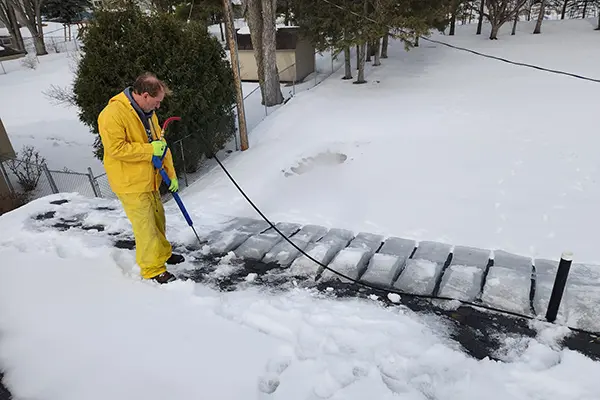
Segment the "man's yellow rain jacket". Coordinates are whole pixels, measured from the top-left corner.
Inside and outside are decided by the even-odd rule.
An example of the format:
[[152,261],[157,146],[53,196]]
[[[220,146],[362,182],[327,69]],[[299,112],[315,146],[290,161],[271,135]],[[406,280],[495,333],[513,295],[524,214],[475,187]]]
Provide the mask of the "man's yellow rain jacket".
[[[104,148],[104,166],[110,186],[115,193],[136,193],[158,191],[162,178],[152,164],[153,148],[149,141],[144,126],[125,93],[121,92],[110,99],[108,104],[98,117],[99,129]],[[176,178],[171,152],[169,148],[162,164],[170,179]],[[151,120],[152,140],[157,140],[161,128],[155,112]]]
[[[132,225],[136,246],[136,262],[140,266],[142,278],[152,278],[166,271],[165,263],[172,253],[172,248],[166,237],[164,209],[158,191],[163,179],[152,163],[153,148],[149,141],[145,127],[125,92],[122,92],[112,98],[98,117],[99,129],[104,149],[104,165],[110,186],[122,203],[124,210]],[[170,179],[176,178],[171,151],[168,149],[162,164]],[[152,140],[156,140],[161,131],[157,116],[153,113],[150,126]]]

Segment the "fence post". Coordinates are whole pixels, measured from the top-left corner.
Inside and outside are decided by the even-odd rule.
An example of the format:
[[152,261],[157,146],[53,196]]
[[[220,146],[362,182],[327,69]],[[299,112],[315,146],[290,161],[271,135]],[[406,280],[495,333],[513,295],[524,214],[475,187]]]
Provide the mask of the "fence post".
[[[264,102],[265,116],[268,116],[268,108],[266,104],[266,101]],[[261,99],[262,97],[262,91],[261,93]]]
[[189,187],[187,174],[186,170],[185,157],[184,153],[183,140],[180,141],[181,157],[182,155],[183,169],[184,179],[186,187]]
[[91,167],[88,167],[88,174],[87,174],[94,193],[95,197],[102,197],[100,191],[99,187],[96,186],[96,182],[93,175],[93,171],[92,171]]
[[42,168],[49,182],[51,188],[54,194],[59,193],[59,191],[55,182],[49,170],[48,169],[46,163],[42,164]]
[[334,55],[334,49],[332,46],[331,51],[331,74],[335,73],[334,72],[334,58],[337,58],[337,54]]
[[9,178],[8,174],[5,169],[4,164],[2,160],[0,160],[0,170],[3,175],[9,189],[12,193],[15,193],[15,190]]
[[555,322],[567,280],[572,260],[572,252],[564,252],[561,256],[550,299],[546,315],[546,320],[549,322]]

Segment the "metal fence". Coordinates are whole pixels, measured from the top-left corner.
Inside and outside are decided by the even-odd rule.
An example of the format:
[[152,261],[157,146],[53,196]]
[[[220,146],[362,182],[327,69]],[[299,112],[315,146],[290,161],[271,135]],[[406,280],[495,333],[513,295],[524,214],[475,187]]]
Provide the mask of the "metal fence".
[[[285,107],[290,99],[302,92],[313,89],[345,65],[343,52],[337,53],[332,51],[322,52],[316,51],[315,56],[315,71],[301,80],[296,79],[281,84],[281,89],[284,100],[281,104],[269,107],[262,104],[262,96],[258,82],[242,82],[242,87],[245,94],[243,99],[248,135],[255,128],[268,116],[280,108]],[[186,145],[195,140],[193,135],[188,135],[180,139],[169,143],[175,162],[185,166]],[[192,172],[184,168],[179,171],[179,180],[180,188],[189,186],[201,176],[203,169],[196,165],[191,165]],[[225,146],[225,150],[239,150],[239,128],[237,118],[237,107],[235,104],[230,110],[234,112],[236,128],[234,138]],[[295,63],[278,72],[280,77],[291,68],[295,68]],[[216,132],[202,132],[208,136]]]
[[[13,194],[26,193],[30,200],[62,192],[72,192],[91,197],[104,197],[101,192],[101,186],[97,178],[93,176],[91,168],[89,168],[87,173],[76,172],[64,170],[62,171],[49,169],[46,164],[37,164],[24,160],[12,158],[0,161],[0,172],[8,188]],[[108,192],[106,197],[111,197],[112,191]]]
[[[46,50],[48,54],[65,53],[72,57],[77,57],[81,49],[81,45],[79,41],[78,30],[73,30],[70,36],[62,34],[64,29],[60,29],[53,31],[44,33],[44,42]],[[33,37],[24,37],[23,42],[27,53],[24,57],[20,58],[19,62],[4,62],[0,61],[0,74],[7,74],[11,72],[19,70],[23,66],[34,70],[44,60],[36,55],[35,44]]]
[[[0,161],[0,171],[13,195],[26,192],[30,200],[41,197],[62,192],[73,192],[89,197],[116,198],[109,185],[106,173],[94,176],[90,167],[86,173],[63,170],[51,170],[44,164],[37,164],[17,158]],[[248,92],[244,97],[244,106],[248,133],[262,122],[266,117],[287,104],[290,99],[299,93],[314,88],[344,65],[343,54],[338,58],[339,53],[328,52],[322,53],[316,52],[315,57],[315,71],[300,81],[295,79],[287,83],[282,83],[281,88],[284,101],[278,105],[270,107],[263,106],[259,83],[243,82],[243,91]],[[178,171],[180,188],[188,187],[199,178],[204,171],[200,165],[207,160],[194,154],[198,143],[197,135],[189,135],[171,142],[167,137],[174,161],[179,167]],[[235,118],[235,131],[233,139],[226,143],[224,150],[239,150],[239,128],[237,120],[237,108],[235,104],[230,110]],[[217,131],[224,128],[225,124],[218,122],[201,134],[211,138],[220,133]],[[281,74],[296,66],[291,65],[279,73]],[[72,42],[71,46],[78,46]]]

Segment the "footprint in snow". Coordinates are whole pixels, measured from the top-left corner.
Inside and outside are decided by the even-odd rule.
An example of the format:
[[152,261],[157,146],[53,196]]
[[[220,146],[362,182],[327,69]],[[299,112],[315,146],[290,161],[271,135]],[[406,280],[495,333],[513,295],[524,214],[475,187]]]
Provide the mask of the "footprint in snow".
[[265,369],[265,373],[260,377],[258,385],[259,391],[266,394],[271,394],[276,391],[280,384],[280,376],[290,365],[292,361],[291,357],[285,356],[279,356],[281,357],[272,358],[269,360]]
[[344,163],[348,158],[346,154],[335,152],[325,151],[314,156],[302,158],[303,159],[294,166],[290,167],[289,170],[281,170],[286,178],[293,175],[301,175],[309,172],[316,167],[331,166]]
[[319,376],[317,382],[313,388],[313,398],[318,399],[326,399],[332,397],[339,391],[347,387],[362,378],[367,376],[369,372],[369,369],[367,365],[347,363],[348,362],[341,362],[330,366],[325,372],[325,373]]

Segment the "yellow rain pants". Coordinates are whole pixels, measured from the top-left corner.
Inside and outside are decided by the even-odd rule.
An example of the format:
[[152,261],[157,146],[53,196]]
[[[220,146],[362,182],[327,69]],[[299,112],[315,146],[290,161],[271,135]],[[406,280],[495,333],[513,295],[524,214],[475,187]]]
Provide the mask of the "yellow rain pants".
[[165,261],[172,255],[172,249],[171,245],[166,238],[166,222],[163,205],[158,191],[153,192],[131,193],[117,193],[126,214],[132,225],[136,246],[136,261],[141,270],[141,276],[145,279],[150,279],[166,271]]

